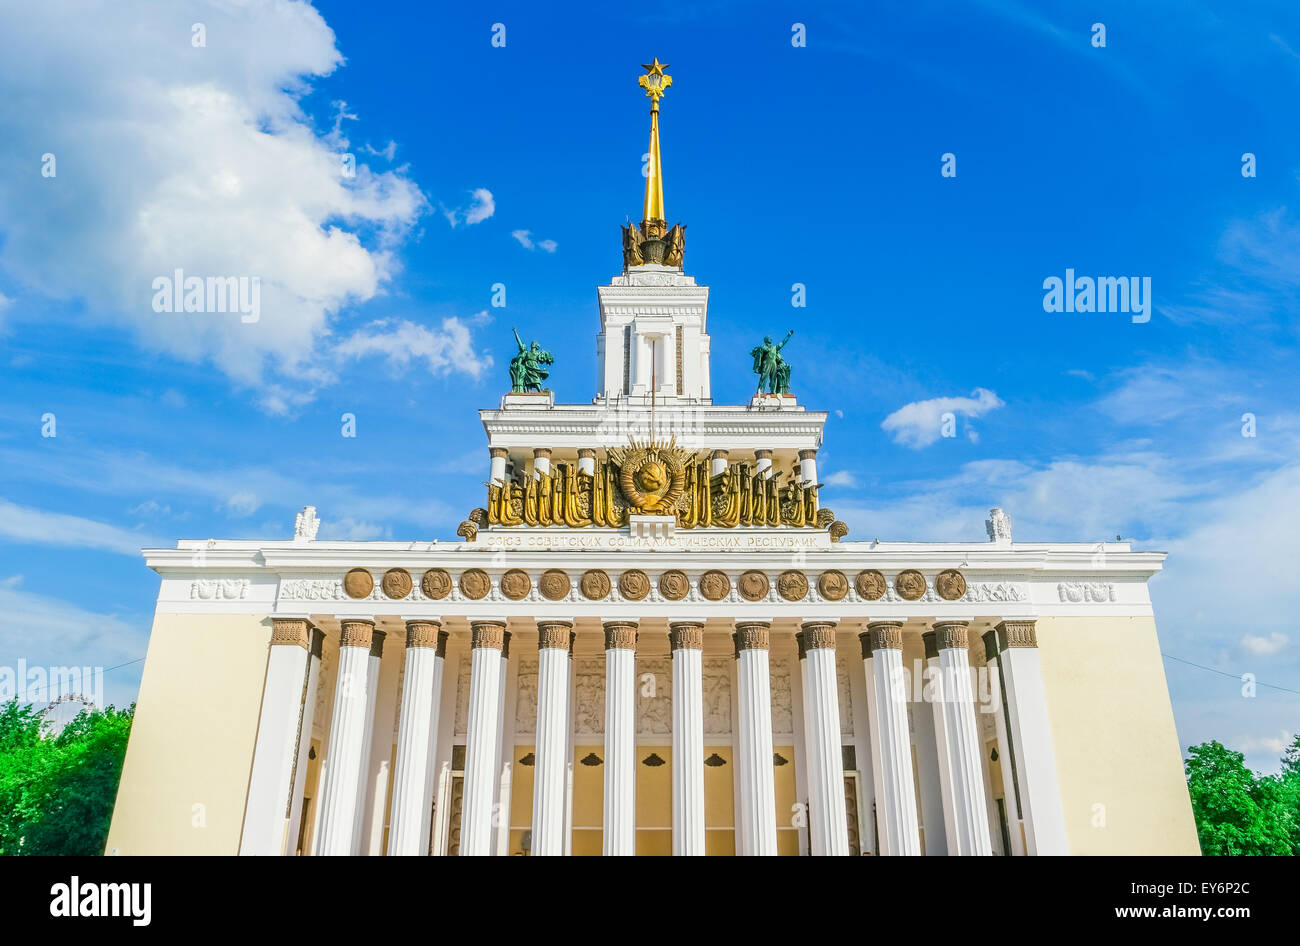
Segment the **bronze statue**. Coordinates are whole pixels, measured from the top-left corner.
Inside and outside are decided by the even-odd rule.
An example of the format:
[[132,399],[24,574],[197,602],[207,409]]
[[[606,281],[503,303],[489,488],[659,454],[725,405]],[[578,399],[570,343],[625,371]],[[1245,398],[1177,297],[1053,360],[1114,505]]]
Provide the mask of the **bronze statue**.
[[511,393],[541,392],[543,383],[550,374],[541,366],[554,364],[553,354],[541,347],[535,339],[526,347],[515,328],[514,333],[518,347],[518,352],[511,360],[509,367],[511,383]]
[[750,351],[754,360],[753,369],[758,376],[757,394],[789,394],[790,367],[781,356],[781,350],[794,334],[792,328],[780,344],[774,344],[770,336],[764,336],[763,343]]

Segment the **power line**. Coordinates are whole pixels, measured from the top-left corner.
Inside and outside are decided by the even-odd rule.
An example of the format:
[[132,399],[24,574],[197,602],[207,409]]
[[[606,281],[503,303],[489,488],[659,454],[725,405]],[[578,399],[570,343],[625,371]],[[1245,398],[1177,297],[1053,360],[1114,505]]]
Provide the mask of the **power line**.
[[[112,667],[106,668],[100,671],[101,675],[142,661],[146,658],[142,657]],[[44,687],[37,687],[29,690],[24,688],[23,695],[30,700],[31,694],[38,693],[43,690],[47,690],[54,684],[50,684]]]
[[[1185,659],[1161,652],[1163,657],[1172,660],[1233,679],[1240,682],[1241,675],[1198,664]],[[1277,685],[1262,682],[1255,680],[1254,685],[1300,695],[1300,691]]]

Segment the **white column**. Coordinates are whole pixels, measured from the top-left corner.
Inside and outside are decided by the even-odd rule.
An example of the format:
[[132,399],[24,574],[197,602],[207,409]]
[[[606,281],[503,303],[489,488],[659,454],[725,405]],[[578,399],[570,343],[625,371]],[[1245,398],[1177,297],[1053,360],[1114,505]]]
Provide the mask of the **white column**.
[[550,473],[550,464],[551,450],[547,448],[534,448],[534,472],[539,475]]
[[881,818],[880,812],[882,807],[880,789],[882,782],[882,775],[879,724],[875,707],[874,663],[870,646],[870,634],[865,631],[859,634],[859,638],[865,673],[865,687],[872,772],[872,793],[870,797],[873,816],[873,832],[875,836],[877,852],[882,855],[887,854],[883,833],[880,828]]
[[702,656],[703,642],[703,622],[675,622],[670,624],[673,676],[672,709],[673,781],[673,856],[701,856],[705,854],[705,829]]
[[809,856],[821,856],[825,853],[822,843],[823,834],[812,825],[813,812],[824,810],[824,805],[819,795],[821,781],[815,774],[820,771],[819,742],[814,733],[809,682],[806,645],[803,631],[795,633],[801,679],[802,728],[805,751],[804,770],[807,786],[807,811],[809,847]]
[[978,736],[975,719],[968,650],[967,621],[935,622],[933,630],[924,635],[927,658],[938,672],[933,676],[932,704],[947,847],[949,855],[991,855],[992,850]]
[[388,856],[416,856],[428,854],[438,720],[447,634],[437,619],[406,621],[405,663],[388,850]]
[[509,856],[510,826],[509,814],[513,771],[515,713],[514,708],[517,701],[517,660],[512,662],[510,650],[511,634],[508,630],[504,635],[501,666],[501,714],[498,732],[497,775],[495,791],[498,816],[492,850],[493,856]]
[[800,468],[800,479],[803,483],[810,484],[816,484],[817,480],[817,474],[816,459],[817,451],[811,449],[799,450]]
[[1026,852],[1024,847],[1023,806],[1020,797],[1019,783],[1014,749],[1009,738],[1009,728],[1004,686],[999,661],[999,648],[996,630],[990,630],[983,635],[985,650],[986,669],[989,675],[989,686],[997,702],[993,712],[998,750],[998,764],[1002,780],[1004,796],[1003,801],[1012,856],[1024,856]]
[[304,693],[304,703],[299,725],[299,737],[292,791],[292,801],[288,818],[288,833],[284,852],[292,857],[296,852],[300,842],[302,814],[317,699],[324,635],[320,630],[313,628],[307,684]]
[[589,448],[580,448],[578,451],[578,471],[594,477],[595,471],[595,451]]
[[487,856],[491,851],[497,735],[500,724],[498,695],[505,626],[504,621],[474,621],[471,625],[471,673],[466,742],[466,755],[462,805],[462,821],[460,854],[464,856]]
[[1067,855],[1069,849],[1037,644],[1035,624],[1032,620],[1008,620],[999,624],[996,629],[1001,674],[1010,726],[1009,736],[1017,771],[1024,822],[1026,851],[1030,855]]
[[[382,666],[382,651],[386,633],[376,629],[373,633],[368,665],[367,684],[367,705],[364,726],[364,737],[360,770],[358,774],[357,815],[354,821],[353,837],[351,853],[357,855],[362,854],[363,830],[374,816],[375,801],[379,763],[372,759],[377,701],[380,688],[380,677]],[[391,757],[391,748],[382,755],[386,758]]]
[[892,855],[920,855],[917,808],[907,715],[907,686],[902,664],[902,622],[882,621],[868,624],[869,644],[872,652],[873,692],[873,711],[877,719],[877,730],[880,747],[880,783],[877,788],[878,817],[880,822],[881,853]]
[[508,452],[506,448],[492,446],[489,450],[490,458],[490,483],[500,484],[504,482]]
[[539,620],[537,624],[539,644],[537,706],[531,853],[535,856],[561,856],[564,852],[564,836],[568,742],[567,730],[570,668],[569,650],[572,621]]
[[757,477],[765,479],[770,475],[773,454],[771,450],[763,449],[755,450],[755,473]]
[[274,618],[258,728],[239,854],[279,856],[284,853],[287,818],[290,810],[300,726],[311,669],[311,624],[306,618]]
[[631,621],[604,621],[606,666],[605,760],[603,814],[603,855],[608,856],[631,856],[635,854],[636,828],[635,792],[636,772],[636,744],[635,717],[637,686],[635,659],[637,624]]
[[846,856],[848,852],[847,817],[845,808],[843,762],[840,729],[834,624],[826,621],[810,621],[802,624],[808,689],[805,711],[811,740],[816,744],[815,767],[810,774],[810,782],[817,785],[811,795],[815,806],[810,813],[810,828],[822,853],[831,856]]
[[726,472],[728,465],[728,451],[724,450],[714,450],[711,454],[711,473],[715,476]]
[[777,847],[769,653],[770,633],[768,622],[737,623],[736,634],[739,718],[738,744],[740,760],[741,802],[737,824],[740,850],[746,856],[776,856]]
[[322,800],[319,836],[315,844],[315,853],[324,856],[349,855],[352,851],[358,812],[358,793],[361,783],[359,774],[365,764],[365,725],[369,704],[370,651],[374,633],[374,619],[349,618],[341,621],[339,659]]

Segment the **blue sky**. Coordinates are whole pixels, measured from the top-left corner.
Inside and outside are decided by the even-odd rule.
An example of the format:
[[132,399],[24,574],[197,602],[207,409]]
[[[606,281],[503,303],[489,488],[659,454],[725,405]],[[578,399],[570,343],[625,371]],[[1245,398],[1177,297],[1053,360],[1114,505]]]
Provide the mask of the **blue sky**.
[[[1172,554],[1153,587],[1164,652],[1211,669],[1165,662],[1182,744],[1218,738],[1270,771],[1300,718],[1295,562],[1300,516],[1297,302],[1300,286],[1300,136],[1290,108],[1300,93],[1300,17],[1292,4],[1078,3],[695,4],[659,13],[504,2],[485,12],[422,3],[174,2],[49,3],[0,10],[0,584],[10,621],[0,637],[2,659],[110,666],[143,657],[157,584],[137,550],[183,537],[286,538],[302,504],[318,505],[326,538],[446,538],[480,497],[487,464],[477,409],[497,403],[517,327],[556,353],[551,381],[561,401],[587,401],[595,392],[596,287],[620,270],[618,224],[639,217],[648,116],[635,78],[653,55],[672,66],[662,120],[667,215],[688,225],[686,270],[712,288],[713,393],[720,402],[742,401],[754,385],[746,352],[762,334],[797,330],[786,351],[801,402],[832,411],[819,464],[830,504],[860,538],[981,540],[988,507],[1005,506],[1020,540],[1127,540]],[[151,280],[177,269],[261,277],[261,318],[153,311]],[[1045,313],[1043,280],[1070,268],[1082,275],[1150,276],[1155,310],[1145,325],[1117,313]],[[129,702],[140,679],[138,662],[107,675],[109,698]],[[1283,687],[1242,698],[1240,674]],[[957,437],[934,436],[941,411],[958,415]],[[791,284],[807,286],[807,308],[791,308]],[[338,174],[340,154],[356,156],[356,177]],[[957,177],[940,176],[942,154],[955,154]],[[356,415],[357,437],[341,437],[342,414]],[[506,285],[506,307],[490,306],[493,283]],[[1256,155],[1257,176],[1242,177],[1243,153]],[[807,46],[792,46],[792,24],[806,25]],[[1106,47],[1092,46],[1093,23],[1105,23]],[[1244,413],[1256,416],[1256,437],[1242,437]],[[54,414],[57,436],[42,437],[43,415]]]

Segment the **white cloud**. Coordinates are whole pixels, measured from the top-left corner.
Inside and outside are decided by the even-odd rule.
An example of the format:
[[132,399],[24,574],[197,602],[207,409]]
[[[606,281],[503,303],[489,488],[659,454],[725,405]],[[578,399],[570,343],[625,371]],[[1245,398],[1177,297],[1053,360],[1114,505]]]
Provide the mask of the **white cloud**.
[[96,549],[138,557],[142,548],[157,542],[149,537],[105,523],[77,516],[47,511],[19,505],[0,499],[0,534],[19,543],[86,549]]
[[346,518],[336,521],[322,521],[319,538],[323,540],[368,541],[391,538],[391,528],[374,523],[359,521],[352,518]]
[[[298,105],[310,80],[330,74],[344,61],[320,12],[298,0],[193,3],[182,22],[146,0],[89,5],[72,0],[0,7],[0,158],[15,172],[0,176],[0,267],[18,282],[50,297],[83,299],[90,316],[124,326],[146,346],[194,362],[210,360],[240,385],[268,388],[268,403],[292,404],[293,399],[266,382],[267,376],[286,378],[300,400],[333,378],[326,365],[330,322],[342,308],[380,294],[398,268],[392,251],[428,205],[418,186],[401,170],[376,172],[359,162],[352,177],[342,174],[342,155],[350,146],[341,129],[342,105],[333,130],[319,133]],[[151,280],[178,270],[197,276],[258,276],[261,281],[261,320],[245,325],[237,314],[155,313]],[[207,47],[191,46],[190,22],[206,24]],[[40,157],[55,154],[57,176],[42,178]]]
[[1268,656],[1280,653],[1285,649],[1289,641],[1288,636],[1280,632],[1274,632],[1266,637],[1248,634],[1244,635],[1241,641],[1241,647],[1255,656]]
[[[148,619],[135,622],[110,614],[91,612],[62,600],[20,589],[16,580],[0,581],[0,610],[7,614],[21,615],[22,620],[0,623],[0,651],[7,661],[25,660],[28,667],[112,667],[146,656]],[[123,707],[135,699],[143,663],[137,663],[105,674],[103,679],[106,701]]]
[[550,239],[538,241],[533,241],[530,230],[514,230],[511,235],[515,239],[525,248],[529,250],[540,249],[548,253],[554,253],[559,245],[555,241]]
[[942,431],[943,415],[947,413],[972,418],[981,416],[1005,405],[993,391],[977,387],[970,397],[940,397],[907,404],[887,416],[880,427],[890,434],[896,443],[915,449],[930,445],[939,439]]
[[495,211],[495,204],[493,194],[487,188],[476,188],[471,193],[471,202],[469,206],[449,209],[444,208],[443,213],[453,228],[460,224],[473,225],[481,222],[491,217]]
[[851,472],[845,470],[841,470],[833,473],[826,477],[823,482],[828,486],[851,487],[857,487],[857,480]]
[[250,491],[242,490],[231,493],[221,507],[236,517],[244,517],[252,515],[262,504],[257,495]]
[[391,370],[400,372],[408,368],[413,360],[424,362],[431,374],[441,374],[457,370],[478,379],[492,366],[492,357],[475,351],[468,327],[458,318],[450,317],[443,320],[440,331],[404,320],[379,320],[354,333],[336,346],[336,354],[343,358],[358,359],[372,355],[383,356]]

